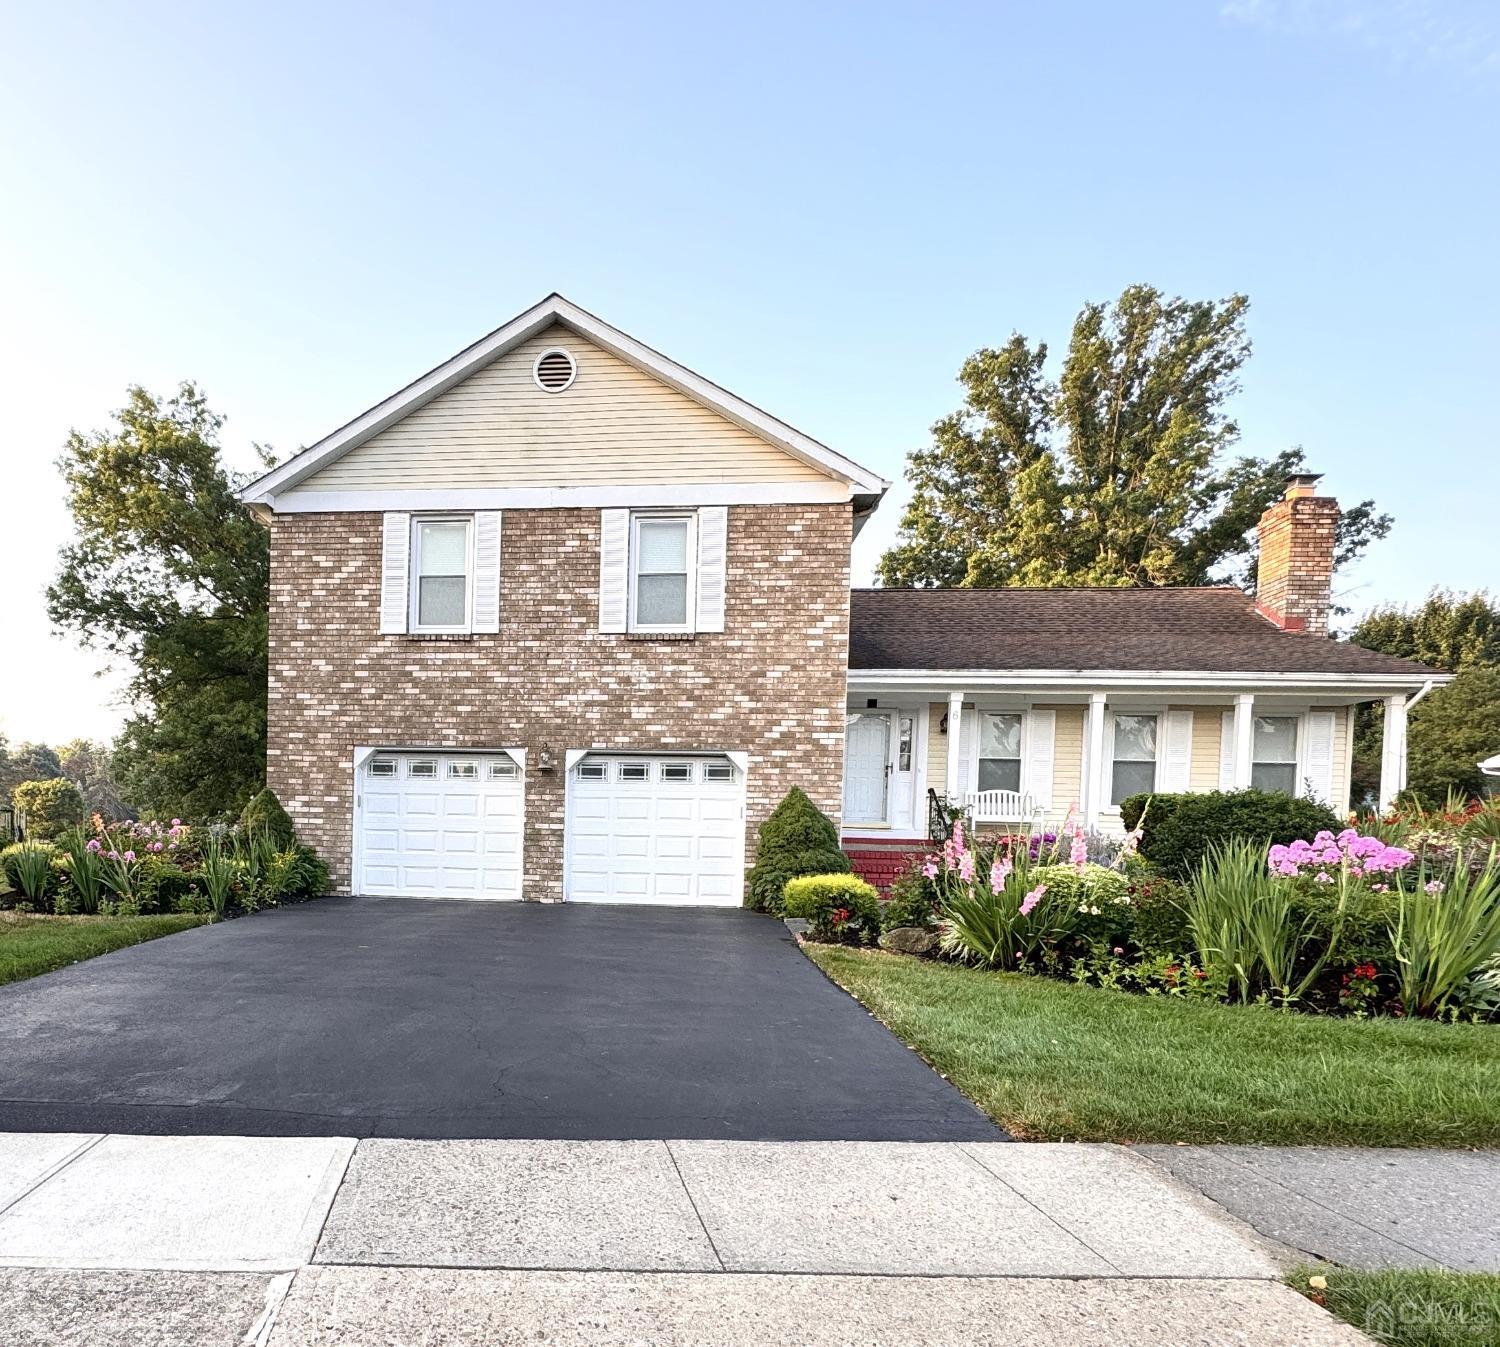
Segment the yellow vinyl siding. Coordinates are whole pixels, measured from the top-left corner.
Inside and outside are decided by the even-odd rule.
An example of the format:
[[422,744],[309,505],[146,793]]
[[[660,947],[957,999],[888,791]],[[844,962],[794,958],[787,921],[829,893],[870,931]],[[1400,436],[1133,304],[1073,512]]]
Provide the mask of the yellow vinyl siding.
[[1075,705],[1056,706],[1052,803],[1052,808],[1046,813],[1044,823],[1046,828],[1054,831],[1064,823],[1070,811],[1078,808],[1082,796],[1085,708]]
[[1193,710],[1193,726],[1189,783],[1189,790],[1195,792],[1211,792],[1219,789],[1220,775],[1223,707],[1198,707]]
[[[560,326],[537,335],[299,484],[293,491],[332,491],[817,481],[827,475]],[[537,387],[531,375],[536,356],[553,345],[570,351],[577,362],[577,378],[568,390],[554,395]]]
[[929,706],[928,724],[926,778],[928,787],[941,794],[945,794],[948,748],[948,736],[940,730],[941,719],[947,712],[947,702],[931,702]]

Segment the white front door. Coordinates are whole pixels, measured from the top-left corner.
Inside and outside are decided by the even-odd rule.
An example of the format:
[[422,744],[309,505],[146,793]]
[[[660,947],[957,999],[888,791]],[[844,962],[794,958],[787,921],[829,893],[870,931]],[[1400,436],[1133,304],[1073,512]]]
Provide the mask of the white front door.
[[506,753],[394,752],[375,753],[360,769],[355,785],[354,838],[354,893],[367,895],[518,900],[522,897],[522,838],[524,811],[524,768]]
[[672,758],[664,755],[599,754],[588,754],[571,768],[568,781],[565,833],[565,898],[571,901],[739,906],[743,889],[745,773],[725,756]]
[[843,820],[846,827],[852,824],[883,824],[887,822],[888,789],[891,724],[889,711],[867,711],[849,712],[846,723]]

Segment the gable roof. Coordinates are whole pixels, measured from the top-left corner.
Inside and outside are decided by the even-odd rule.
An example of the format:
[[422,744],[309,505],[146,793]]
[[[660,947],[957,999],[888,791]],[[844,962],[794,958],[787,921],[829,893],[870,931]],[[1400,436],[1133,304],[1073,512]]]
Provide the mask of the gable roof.
[[1283,631],[1255,611],[1253,598],[1235,586],[1164,588],[857,589],[852,592],[849,668],[861,671],[901,670],[1183,673],[1344,675],[1359,679],[1382,677],[1402,683],[1448,678],[1427,666],[1339,641]]
[[546,298],[242,489],[239,498],[249,504],[271,504],[278,492],[286,491],[551,325],[562,325],[812,467],[851,484],[857,511],[871,510],[890,484],[883,478],[624,333],[554,292]]

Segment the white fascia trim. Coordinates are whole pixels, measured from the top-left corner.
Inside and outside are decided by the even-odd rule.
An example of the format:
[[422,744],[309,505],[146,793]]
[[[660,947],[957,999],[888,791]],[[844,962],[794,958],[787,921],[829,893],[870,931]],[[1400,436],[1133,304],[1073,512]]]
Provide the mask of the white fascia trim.
[[569,487],[537,487],[344,491],[334,492],[300,491],[265,498],[264,503],[277,513],[313,513],[407,511],[411,512],[600,507],[649,508],[689,508],[711,505],[741,505],[841,503],[850,500],[853,489],[846,483],[831,480],[816,482],[775,482]]
[[847,677],[850,689],[885,686],[951,685],[965,691],[991,688],[1096,689],[1105,686],[1113,690],[1200,689],[1248,690],[1257,689],[1328,691],[1341,689],[1373,695],[1380,691],[1452,682],[1453,674],[1428,675],[1187,671],[1055,670],[996,671],[992,670],[850,670]]
[[310,447],[241,489],[238,497],[247,504],[268,501],[422,406],[549,325],[558,322],[620,358],[808,464],[845,480],[857,493],[881,496],[891,483],[664,356],[554,293]]

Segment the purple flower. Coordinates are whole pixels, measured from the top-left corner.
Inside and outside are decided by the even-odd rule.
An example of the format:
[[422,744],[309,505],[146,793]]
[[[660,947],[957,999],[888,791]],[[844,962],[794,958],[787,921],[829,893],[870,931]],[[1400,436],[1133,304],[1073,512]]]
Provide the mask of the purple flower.
[[173,818],[171,821],[171,825],[174,829],[182,826],[181,818]]
[[1444,892],[1445,885],[1440,881],[1436,880],[1432,880],[1424,885],[1424,891],[1431,895],[1439,895]]
[[91,853],[97,853],[103,848],[98,838],[94,838],[89,840],[85,849]]
[[136,859],[136,853],[132,850],[128,850],[124,853],[123,860],[128,863],[133,863]]

